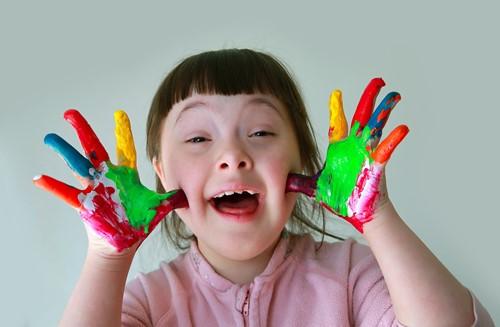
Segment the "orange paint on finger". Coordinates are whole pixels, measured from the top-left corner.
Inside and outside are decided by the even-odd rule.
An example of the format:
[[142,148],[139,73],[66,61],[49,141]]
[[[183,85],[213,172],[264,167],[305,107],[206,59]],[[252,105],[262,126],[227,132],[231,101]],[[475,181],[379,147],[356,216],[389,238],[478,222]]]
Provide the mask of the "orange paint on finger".
[[410,129],[405,125],[400,125],[389,134],[379,145],[375,151],[372,155],[373,159],[377,162],[383,164],[389,159],[395,149],[408,133]]
[[33,178],[33,182],[36,186],[49,192],[53,194],[67,203],[71,206],[77,209],[81,207],[81,203],[79,197],[84,191],[80,190],[46,175],[38,176]]

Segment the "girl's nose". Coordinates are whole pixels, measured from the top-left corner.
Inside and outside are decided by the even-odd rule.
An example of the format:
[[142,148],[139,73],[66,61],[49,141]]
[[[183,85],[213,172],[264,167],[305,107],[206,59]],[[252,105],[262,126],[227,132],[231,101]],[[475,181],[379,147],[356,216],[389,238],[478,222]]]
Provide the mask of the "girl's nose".
[[247,170],[253,168],[253,162],[250,156],[246,153],[244,149],[240,147],[235,144],[231,144],[222,154],[219,160],[217,165],[218,169],[223,170],[236,170],[245,169]]
[[247,161],[246,160],[242,160],[238,162],[229,162],[229,160],[227,160],[228,162],[225,161],[220,163],[220,164],[219,168],[223,169],[227,169],[233,167],[237,167],[238,169],[242,168],[246,168],[248,165]]

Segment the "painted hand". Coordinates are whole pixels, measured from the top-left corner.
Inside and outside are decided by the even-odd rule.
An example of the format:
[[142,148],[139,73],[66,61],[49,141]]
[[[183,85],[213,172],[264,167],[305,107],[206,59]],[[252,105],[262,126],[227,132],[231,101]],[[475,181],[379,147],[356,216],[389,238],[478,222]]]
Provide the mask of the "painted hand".
[[385,194],[384,169],[392,153],[409,131],[407,125],[401,125],[397,127],[379,144],[383,128],[392,110],[401,98],[398,93],[392,92],[387,95],[373,112],[375,101],[380,90],[385,84],[381,78],[374,78],[368,85],[362,95],[351,123],[351,130],[347,137],[347,123],[343,109],[341,91],[337,90],[333,91],[330,98],[330,117],[329,142],[326,161],[321,171],[313,176],[305,176],[298,174],[290,174],[287,183],[287,191],[300,192],[312,197],[329,210],[350,222],[358,231],[363,232],[363,225],[373,219],[375,211],[381,203],[381,195]]
[[81,155],[77,150],[56,134],[48,134],[43,141],[58,153],[65,161],[82,183],[84,189],[78,189],[45,175],[34,177],[35,185],[54,194],[76,209],[79,213],[86,226],[111,245],[119,252],[130,247],[134,244],[145,239],[161,220],[173,209],[187,207],[187,200],[182,190],[176,190],[163,194],[159,194],[146,188],[141,184],[136,166],[136,153],[129,120],[125,112],[117,111],[114,116],[116,125],[115,132],[117,143],[117,149],[118,165],[110,163],[109,155],[84,117],[77,110],[71,109],[65,112],[64,117],[73,127],[76,131],[87,158]]

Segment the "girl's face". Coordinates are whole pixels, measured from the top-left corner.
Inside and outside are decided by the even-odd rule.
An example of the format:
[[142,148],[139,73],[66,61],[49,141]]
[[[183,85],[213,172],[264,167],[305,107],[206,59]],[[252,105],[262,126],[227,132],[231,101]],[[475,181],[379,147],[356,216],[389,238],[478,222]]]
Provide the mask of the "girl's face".
[[154,161],[155,168],[166,190],[183,188],[189,203],[189,208],[176,210],[180,217],[196,236],[200,250],[207,257],[221,256],[233,260],[245,260],[254,258],[275,244],[290,215],[296,200],[295,193],[285,193],[286,180],[289,172],[301,172],[301,167],[298,143],[287,110],[275,97],[259,94],[226,96],[196,94],[174,105],[163,124],[161,138],[161,158]]

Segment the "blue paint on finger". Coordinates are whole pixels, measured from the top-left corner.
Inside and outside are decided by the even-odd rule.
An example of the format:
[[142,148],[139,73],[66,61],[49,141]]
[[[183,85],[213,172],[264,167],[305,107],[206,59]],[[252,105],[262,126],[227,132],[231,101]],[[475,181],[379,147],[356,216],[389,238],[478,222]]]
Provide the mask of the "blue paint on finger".
[[372,137],[375,138],[380,138],[382,134],[382,131],[387,121],[392,110],[400,100],[401,98],[400,94],[396,92],[391,92],[386,95],[382,101],[377,107],[373,113],[367,125],[370,128]]
[[44,139],[44,143],[50,147],[60,155],[65,161],[68,166],[79,175],[86,178],[93,178],[93,172],[96,170],[89,160],[82,155],[72,146],[68,143],[62,138],[56,134],[52,133],[46,135]]

